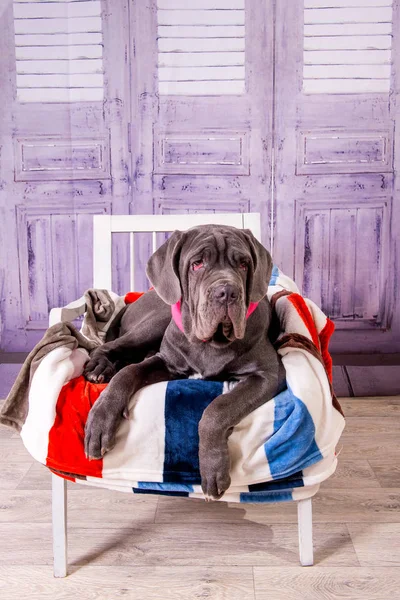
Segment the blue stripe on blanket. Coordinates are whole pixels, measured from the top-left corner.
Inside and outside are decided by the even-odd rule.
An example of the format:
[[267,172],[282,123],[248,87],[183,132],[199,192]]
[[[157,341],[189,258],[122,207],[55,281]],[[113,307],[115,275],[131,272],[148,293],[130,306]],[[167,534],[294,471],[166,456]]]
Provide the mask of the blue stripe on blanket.
[[138,486],[132,488],[134,493],[167,495],[170,496],[175,496],[188,497],[194,490],[193,486],[188,484],[170,483],[144,482],[138,482]]
[[144,482],[138,482],[138,488],[142,489],[146,489],[166,491],[171,491],[188,492],[186,493],[194,492],[193,486],[189,484],[171,483]]
[[248,485],[249,492],[261,492],[283,490],[290,490],[293,488],[304,487],[304,483],[302,475],[302,470],[292,475],[283,479],[260,483],[256,484],[252,484]]
[[133,493],[138,494],[154,494],[164,496],[186,497],[189,497],[189,493],[187,492],[174,491],[160,490],[145,489],[137,488],[133,487],[132,489]]
[[279,268],[275,265],[274,264],[272,271],[270,279],[269,285],[272,286],[276,285],[276,282],[279,276],[280,270],[279,272]]
[[292,491],[283,491],[281,492],[271,493],[267,492],[263,493],[254,493],[246,492],[240,493],[240,502],[247,503],[271,503],[276,502],[289,501],[293,500]]
[[223,390],[223,383],[218,382],[191,379],[171,381],[167,384],[165,403],[165,454],[163,472],[163,482],[170,482],[200,484],[200,477],[198,451],[199,442],[198,431],[198,425],[204,411],[214,398],[221,394]]
[[306,406],[300,399],[296,397],[289,387],[275,397],[274,422],[274,432],[264,445],[265,452],[269,465],[271,474],[274,479],[280,479],[315,463],[323,458],[315,441],[315,427],[311,416]]

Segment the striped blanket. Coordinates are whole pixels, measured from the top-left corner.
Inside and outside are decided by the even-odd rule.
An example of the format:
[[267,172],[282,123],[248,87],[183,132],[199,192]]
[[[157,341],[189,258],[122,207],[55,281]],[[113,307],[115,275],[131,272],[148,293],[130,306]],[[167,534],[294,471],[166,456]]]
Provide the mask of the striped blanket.
[[[118,432],[116,446],[99,461],[88,461],[84,453],[84,428],[89,410],[107,384],[93,384],[85,380],[81,374],[89,353],[81,344],[74,348],[61,345],[44,356],[30,380],[27,416],[20,432],[24,444],[33,457],[56,473],[81,484],[137,493],[151,493],[202,498],[198,456],[198,423],[206,406],[217,396],[229,390],[236,381],[220,382],[190,379],[159,383],[142,389],[130,401],[130,420],[124,420]],[[333,324],[313,302],[301,296],[294,282],[274,267],[268,293],[273,309],[272,327],[276,338],[275,346],[283,361],[287,376],[287,389],[243,419],[234,429],[229,439],[231,462],[231,486],[221,500],[232,502],[271,502],[304,499],[315,494],[321,482],[335,471],[337,460],[335,449],[344,426],[344,418],[331,386],[331,359],[328,352],[328,343],[333,331]],[[131,294],[121,298],[112,293],[116,308],[138,297]],[[83,325],[82,334],[89,329]]]

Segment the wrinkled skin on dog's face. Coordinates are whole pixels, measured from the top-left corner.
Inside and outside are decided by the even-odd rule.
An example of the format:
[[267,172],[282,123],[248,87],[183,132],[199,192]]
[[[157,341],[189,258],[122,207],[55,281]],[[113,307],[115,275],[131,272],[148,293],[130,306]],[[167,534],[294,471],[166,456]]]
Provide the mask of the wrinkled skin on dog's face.
[[254,237],[249,230],[240,230],[233,227],[212,225],[206,225],[193,228],[185,232],[176,231],[171,237],[149,260],[147,274],[157,292],[167,303],[172,304],[181,300],[184,331],[190,341],[205,341],[214,346],[228,345],[235,340],[244,338],[246,326],[246,315],[250,302],[259,301],[266,293],[273,261],[268,252]]
[[253,271],[252,257],[245,237],[239,234],[232,235],[232,231],[221,228],[206,232],[201,231],[190,237],[184,245],[187,252],[184,260],[180,261],[180,275],[183,297],[189,308],[192,323],[191,336],[203,341],[209,341],[214,344],[225,344],[244,337],[246,324],[246,315],[248,304],[247,286],[248,282],[248,273]]

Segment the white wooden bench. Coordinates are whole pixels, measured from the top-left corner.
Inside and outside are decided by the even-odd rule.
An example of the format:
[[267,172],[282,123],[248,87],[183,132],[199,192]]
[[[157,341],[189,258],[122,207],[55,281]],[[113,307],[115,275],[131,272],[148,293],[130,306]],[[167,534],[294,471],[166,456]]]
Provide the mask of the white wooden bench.
[[[234,226],[241,229],[246,228],[250,229],[257,239],[261,239],[261,226],[259,213],[222,214],[166,215],[94,215],[93,246],[93,257],[94,263],[93,288],[112,289],[112,233],[122,232],[130,234],[130,276],[131,290],[134,291],[134,253],[136,233],[152,233],[152,251],[157,249],[157,232],[170,232],[176,229],[184,230],[197,225],[214,223]],[[54,577],[65,577],[67,573],[67,481],[59,476],[52,474],[52,507],[54,570]],[[312,512],[312,499],[298,500],[298,527],[300,563],[304,566],[313,565]],[[85,305],[83,298],[63,308],[53,309],[50,314],[50,326],[61,320],[72,320],[85,313]]]

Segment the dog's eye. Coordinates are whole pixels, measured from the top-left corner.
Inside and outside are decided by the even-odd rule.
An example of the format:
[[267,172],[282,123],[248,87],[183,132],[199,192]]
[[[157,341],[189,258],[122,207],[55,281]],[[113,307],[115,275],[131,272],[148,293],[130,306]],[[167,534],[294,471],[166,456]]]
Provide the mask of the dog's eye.
[[240,269],[245,270],[247,270],[248,266],[247,263],[243,262],[239,265]]
[[193,262],[191,266],[193,271],[196,271],[200,269],[204,266],[203,263],[203,261],[199,260],[201,261],[197,261]]

